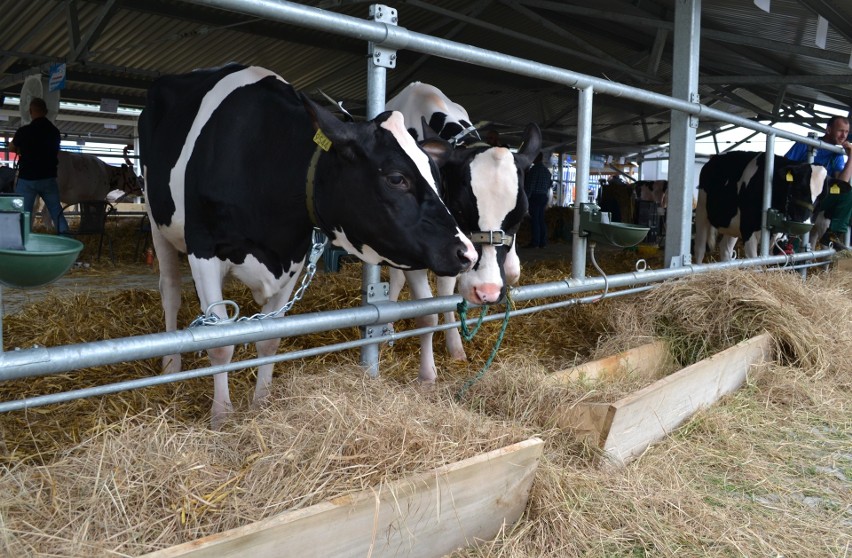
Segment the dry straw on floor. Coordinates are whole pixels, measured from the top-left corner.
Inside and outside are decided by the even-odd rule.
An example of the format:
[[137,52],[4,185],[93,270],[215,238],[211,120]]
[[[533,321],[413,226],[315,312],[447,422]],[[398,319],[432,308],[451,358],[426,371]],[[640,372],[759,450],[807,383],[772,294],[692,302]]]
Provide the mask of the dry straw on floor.
[[[459,403],[454,396],[460,386],[479,371],[496,339],[499,323],[489,323],[467,348],[469,363],[453,362],[443,354],[441,333],[435,336],[439,385],[425,393],[416,386],[418,342],[411,338],[381,349],[382,379],[364,380],[354,351],[276,366],[273,401],[258,414],[247,410],[253,382],[250,372],[231,373],[232,396],[239,411],[220,434],[207,430],[211,380],[203,379],[0,416],[0,428],[5,442],[0,483],[0,554],[15,556],[126,556],[173,544],[500,447],[536,433],[548,442],[524,519],[494,542],[460,552],[457,556],[845,556],[852,550],[852,429],[850,363],[852,356],[852,280],[839,272],[815,276],[805,283],[791,273],[723,272],[670,282],[644,295],[567,308],[511,319],[496,363]],[[781,362],[752,373],[746,388],[699,415],[623,471],[599,470],[593,449],[550,427],[546,420],[553,407],[580,399],[615,399],[641,387],[638,379],[544,388],[542,380],[554,370],[664,337],[684,365],[764,331],[772,333],[781,350]],[[114,293],[58,293],[4,320],[4,342],[9,346],[53,345],[161,331],[161,312],[156,291],[118,291]],[[1,385],[2,400],[156,374],[159,363],[150,361]],[[303,312],[358,304],[359,266],[345,263],[341,274],[319,274],[296,311]],[[524,266],[523,283],[561,280],[571,273],[565,262],[540,262]],[[293,350],[358,337],[355,330],[282,340],[282,350]],[[188,286],[179,323],[184,327],[199,311]],[[255,307],[243,288],[231,284],[226,294],[248,312]],[[609,274],[633,267],[610,252],[599,259]],[[204,356],[184,355],[184,368],[206,365]],[[254,349],[238,347],[236,358],[248,358]],[[396,326],[413,329],[413,320]]]

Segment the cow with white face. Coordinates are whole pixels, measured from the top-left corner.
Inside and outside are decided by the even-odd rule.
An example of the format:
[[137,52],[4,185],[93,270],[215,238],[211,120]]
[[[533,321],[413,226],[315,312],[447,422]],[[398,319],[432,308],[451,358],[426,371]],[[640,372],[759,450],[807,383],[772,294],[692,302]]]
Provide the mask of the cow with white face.
[[[387,103],[386,108],[402,112],[412,136],[427,143],[433,139],[438,128],[442,138],[454,144],[455,148],[441,170],[442,180],[441,196],[462,230],[471,237],[479,255],[478,264],[458,277],[459,293],[469,302],[475,304],[494,304],[505,297],[508,286],[517,283],[520,275],[520,267],[515,240],[516,233],[527,211],[527,199],[523,189],[523,173],[540,149],[541,135],[536,124],[530,124],[525,131],[522,149],[514,154],[504,147],[494,147],[478,142],[479,136],[470,124],[470,119],[464,108],[453,102],[434,86],[417,82],[410,85]],[[414,300],[432,297],[426,270],[390,270],[390,299],[396,301],[407,279]],[[419,381],[427,383],[434,382],[437,376],[432,343],[432,333],[420,337],[421,351]],[[452,358],[464,360],[466,356],[458,330],[452,329],[445,332],[446,346]],[[440,277],[436,279],[438,296],[448,296],[454,293],[456,282],[454,277]],[[435,314],[416,319],[418,327],[436,326],[439,319]],[[455,321],[454,312],[446,312],[445,321]]]
[[[477,261],[476,249],[458,227],[437,193],[438,167],[407,133],[401,114],[387,112],[366,123],[343,123],[295,90],[279,76],[261,67],[229,66],[158,79],[151,88],[138,125],[153,241],[160,267],[160,287],[168,332],[176,329],[180,295],[179,251],[187,253],[202,310],[222,300],[222,281],[230,273],[247,285],[265,314],[286,305],[305,262],[314,225],[319,226],[332,242],[369,263],[412,269],[428,268],[444,276],[466,271]],[[212,426],[217,429],[231,410],[226,373],[215,376]],[[253,402],[257,405],[266,397],[272,374],[272,364],[260,366]],[[229,363],[234,346],[208,350],[212,365]],[[279,339],[258,342],[259,358],[276,353]],[[164,357],[165,372],[180,370],[180,355]],[[429,146],[438,160],[450,155],[445,145]],[[227,313],[221,304],[211,310],[222,318]]]
[[[746,258],[756,258],[761,227],[763,200],[763,170],[765,162],[765,154],[756,152],[729,152],[711,157],[700,172],[698,201],[696,209],[695,262],[701,264],[709,241],[712,250],[717,230],[724,235],[719,249],[721,262],[730,260],[737,238],[743,238]],[[779,211],[787,220],[806,223],[810,223],[816,198],[822,192],[826,174],[825,167],[794,162],[775,155],[770,207]]]

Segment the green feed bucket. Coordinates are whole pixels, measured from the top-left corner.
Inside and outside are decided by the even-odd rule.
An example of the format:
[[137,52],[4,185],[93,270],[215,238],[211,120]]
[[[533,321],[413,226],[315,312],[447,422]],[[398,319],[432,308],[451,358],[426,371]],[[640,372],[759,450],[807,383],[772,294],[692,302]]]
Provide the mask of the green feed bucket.
[[600,234],[605,238],[607,242],[615,246],[624,248],[633,246],[641,242],[646,236],[649,231],[649,227],[643,227],[625,223],[615,222],[609,223],[600,223]]
[[76,239],[53,235],[37,234],[29,234],[23,250],[0,249],[0,284],[8,287],[19,288],[28,288],[41,286],[53,282],[67,272],[76,260],[83,247],[82,243]]

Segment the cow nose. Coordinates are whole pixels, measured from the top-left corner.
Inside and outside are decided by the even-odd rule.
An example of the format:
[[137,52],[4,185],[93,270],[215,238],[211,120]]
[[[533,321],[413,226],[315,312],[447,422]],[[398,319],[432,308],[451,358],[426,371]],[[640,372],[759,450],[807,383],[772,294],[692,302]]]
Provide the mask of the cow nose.
[[494,283],[485,283],[474,287],[474,293],[477,300],[477,304],[492,304],[499,301],[501,292],[501,287]]

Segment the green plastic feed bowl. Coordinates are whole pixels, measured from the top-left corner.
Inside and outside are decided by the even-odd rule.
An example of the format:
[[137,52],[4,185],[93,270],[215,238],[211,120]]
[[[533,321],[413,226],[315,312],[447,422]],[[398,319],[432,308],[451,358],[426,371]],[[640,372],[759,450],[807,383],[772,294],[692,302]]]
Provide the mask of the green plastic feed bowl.
[[0,284],[10,287],[19,288],[37,287],[53,282],[67,272],[72,265],[83,248],[83,244],[78,240],[61,236],[40,234],[30,234],[23,250],[12,250],[0,249]]
[[812,224],[792,221],[785,221],[779,228],[781,232],[785,232],[789,235],[796,236],[804,235],[810,232],[813,226]]
[[630,224],[613,222],[614,223],[600,223],[600,229],[601,233],[610,244],[624,248],[633,246],[641,242],[646,236],[649,231],[649,227],[643,227]]

